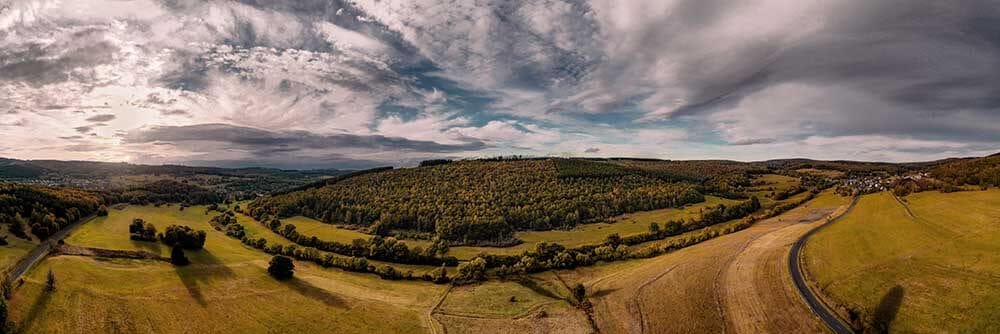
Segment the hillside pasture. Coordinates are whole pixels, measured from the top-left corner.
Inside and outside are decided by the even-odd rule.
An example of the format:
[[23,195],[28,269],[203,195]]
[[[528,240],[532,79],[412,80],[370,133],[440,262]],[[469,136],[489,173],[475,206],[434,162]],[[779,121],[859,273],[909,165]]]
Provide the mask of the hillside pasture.
[[516,255],[535,248],[537,244],[542,242],[557,243],[570,248],[586,245],[598,244],[606,240],[607,236],[617,233],[622,237],[647,232],[651,223],[658,223],[662,226],[670,220],[680,220],[697,219],[704,208],[721,204],[733,204],[739,201],[710,196],[706,196],[706,202],[688,205],[682,208],[673,208],[632,213],[623,215],[613,218],[612,223],[597,223],[580,225],[570,230],[532,231],[517,232],[516,236],[524,242],[510,247],[469,247],[465,246],[451,247],[448,254],[456,257],[462,260],[471,259],[482,253],[495,254]]
[[583,283],[589,292],[588,297],[593,303],[597,325],[602,333],[735,332],[822,332],[823,328],[794,291],[787,273],[787,251],[795,239],[847,204],[850,199],[837,196],[831,192],[824,192],[812,201],[776,217],[759,222],[745,230],[722,236],[654,258],[559,271],[559,275],[569,284]]
[[[805,265],[820,289],[835,304],[851,310],[869,325],[887,326],[892,332],[995,332],[1000,326],[1000,238],[1000,189],[951,193],[927,192],[913,194],[898,202],[890,193],[879,193],[865,196],[849,215],[814,236],[805,247]],[[912,216],[907,211],[903,203],[908,203]]]
[[[194,207],[181,212],[175,207],[132,207],[110,211],[109,217],[99,217],[83,225],[66,240],[71,245],[166,253],[168,247],[154,243],[137,243],[129,240],[127,227],[132,218],[140,217],[161,229],[170,224],[178,224],[206,230],[208,234],[205,250],[186,252],[193,264],[179,268],[161,261],[113,259],[76,256],[56,256],[45,259],[26,276],[24,285],[19,288],[10,302],[11,316],[20,331],[25,333],[74,332],[97,333],[138,332],[174,333],[209,332],[256,333],[260,332],[421,333],[429,331],[434,322],[428,312],[447,287],[423,282],[382,280],[373,275],[326,269],[310,263],[296,262],[296,277],[289,281],[276,281],[265,272],[270,255],[245,246],[239,241],[211,228],[207,222],[214,213],[205,216],[204,208]],[[57,276],[57,290],[51,293],[43,291],[45,276],[50,268]],[[248,227],[256,222],[240,220]]]

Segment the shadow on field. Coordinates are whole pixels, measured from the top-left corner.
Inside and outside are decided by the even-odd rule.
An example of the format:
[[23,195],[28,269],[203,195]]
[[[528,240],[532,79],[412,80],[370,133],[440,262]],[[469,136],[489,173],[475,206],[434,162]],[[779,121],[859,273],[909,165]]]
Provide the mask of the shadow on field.
[[25,319],[21,327],[26,328],[30,327],[30,325],[34,323],[35,319],[39,318],[46,308],[47,305],[50,301],[54,292],[47,292],[43,290],[25,317]]
[[598,290],[591,294],[590,297],[595,298],[600,298],[604,296],[608,295],[620,289],[601,289],[603,290]]
[[235,273],[206,248],[196,252],[191,252],[187,251],[192,262],[190,265],[183,267],[176,267],[177,274],[188,291],[191,297],[195,299],[197,303],[203,307],[208,304],[201,290],[200,284],[206,284],[213,280],[227,278],[236,276]]
[[903,301],[905,290],[900,285],[896,285],[883,296],[873,315],[877,332],[888,333],[892,322],[895,318]]
[[148,251],[154,254],[160,255],[162,250],[161,245],[157,240],[152,242],[148,241],[144,241],[130,240],[132,244],[138,249]]
[[323,289],[313,285],[307,281],[293,277],[294,278],[281,282],[303,296],[312,299],[319,301],[331,307],[345,308],[346,306],[342,298]]

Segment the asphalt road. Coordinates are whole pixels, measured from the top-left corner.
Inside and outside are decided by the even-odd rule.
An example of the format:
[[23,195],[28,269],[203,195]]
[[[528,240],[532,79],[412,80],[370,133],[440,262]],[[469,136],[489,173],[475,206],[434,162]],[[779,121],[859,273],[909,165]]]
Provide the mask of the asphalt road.
[[855,332],[823,303],[819,299],[807,285],[803,276],[801,268],[801,251],[802,247],[810,236],[824,227],[835,222],[850,212],[858,201],[856,196],[850,206],[845,212],[832,220],[810,231],[797,240],[791,249],[788,260],[788,264],[795,287],[811,309],[834,333],[841,334],[852,334]]
[[36,264],[42,260],[55,246],[58,240],[65,238],[73,230],[80,225],[94,218],[97,214],[92,214],[81,219],[55,233],[46,240],[42,242],[20,260],[12,269],[8,274],[10,281],[15,282]]

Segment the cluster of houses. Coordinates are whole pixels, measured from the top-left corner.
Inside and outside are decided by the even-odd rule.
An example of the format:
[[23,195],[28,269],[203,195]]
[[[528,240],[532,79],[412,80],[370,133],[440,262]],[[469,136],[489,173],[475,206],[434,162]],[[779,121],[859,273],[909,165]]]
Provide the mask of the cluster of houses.
[[862,177],[856,177],[846,178],[841,180],[841,185],[854,189],[857,193],[864,194],[884,191],[890,188],[892,181],[888,178],[884,176],[864,176]]

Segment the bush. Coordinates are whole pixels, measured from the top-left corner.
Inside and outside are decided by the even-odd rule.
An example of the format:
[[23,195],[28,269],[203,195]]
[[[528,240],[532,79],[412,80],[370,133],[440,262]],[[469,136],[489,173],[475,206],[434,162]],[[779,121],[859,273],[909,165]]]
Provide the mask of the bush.
[[96,212],[97,216],[108,216],[108,210],[106,206],[105,205],[101,205]]
[[195,250],[203,248],[206,238],[206,232],[201,230],[196,231],[187,226],[169,225],[163,233],[160,233],[159,237],[161,241],[170,246],[179,245],[185,249],[191,250]]
[[574,296],[578,302],[582,302],[585,300],[586,296],[586,290],[584,286],[580,283],[576,283],[573,287],[572,291]]
[[289,258],[281,255],[276,255],[270,260],[269,265],[267,270],[270,275],[276,279],[280,280],[284,280],[292,278],[294,274],[294,265],[293,260]]
[[468,262],[458,265],[458,273],[454,280],[459,284],[469,283],[473,282],[486,280],[486,272],[487,262],[482,257],[478,257]]
[[172,264],[179,266],[184,266],[189,264],[190,262],[186,256],[182,248],[178,245],[174,245],[171,252],[171,257],[170,259]]
[[149,241],[156,241],[156,228],[152,224],[144,222],[141,218],[135,218],[129,226],[130,240]]

